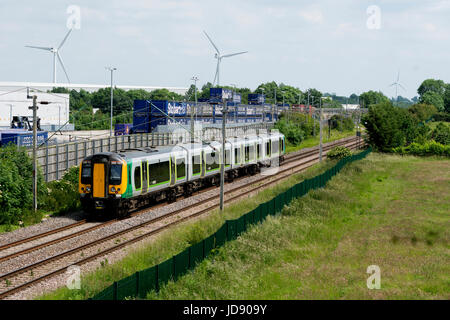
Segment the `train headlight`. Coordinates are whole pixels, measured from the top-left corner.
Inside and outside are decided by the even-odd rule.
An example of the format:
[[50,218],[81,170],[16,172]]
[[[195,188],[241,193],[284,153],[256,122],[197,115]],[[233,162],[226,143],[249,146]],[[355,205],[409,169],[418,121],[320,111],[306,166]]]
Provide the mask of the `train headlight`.
[[90,187],[86,187],[86,192],[89,193],[91,192],[91,188]]
[[116,192],[116,188],[114,187],[112,187],[111,190],[112,193],[115,193]]

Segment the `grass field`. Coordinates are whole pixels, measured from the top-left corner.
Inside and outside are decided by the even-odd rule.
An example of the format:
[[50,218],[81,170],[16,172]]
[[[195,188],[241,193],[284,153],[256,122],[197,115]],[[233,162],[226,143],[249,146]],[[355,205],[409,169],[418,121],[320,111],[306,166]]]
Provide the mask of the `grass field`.
[[[331,181],[325,189],[314,191],[285,208],[282,215],[269,218],[264,224],[252,228],[235,241],[228,243],[215,255],[202,262],[197,268],[177,281],[164,286],[159,294],[152,292],[147,295],[149,299],[397,299],[450,299],[449,228],[450,161],[443,159],[392,156],[373,154],[368,159],[350,165]],[[215,231],[225,218],[234,218],[248,211],[304,178],[313,176],[331,166],[331,161],[321,166],[317,165],[304,174],[293,176],[283,184],[260,193],[255,197],[226,208],[224,216],[213,214],[207,218],[186,224],[162,235],[149,246],[133,252],[119,263],[102,267],[82,279],[82,289],[76,291],[63,288],[41,298],[48,299],[81,299],[91,296],[117,280],[165,260]],[[381,290],[368,290],[366,286],[368,265],[378,265],[381,269]]]
[[[286,147],[286,152],[290,153],[291,152],[297,151],[301,149],[308,148],[315,146],[319,144],[320,140],[319,133],[317,136],[308,138],[304,140],[298,145],[293,145],[287,142]],[[325,143],[356,135],[356,129],[352,131],[348,131],[340,132],[337,130],[331,130],[330,138],[328,136],[328,130],[324,130],[323,137],[323,143]]]
[[[148,299],[450,299],[449,231],[450,227],[450,160],[426,159],[373,154],[366,160],[352,164],[330,182],[327,188],[312,192],[305,197],[294,201],[279,217],[271,218],[261,226],[253,228],[237,240],[227,244],[219,254],[206,260],[192,272],[175,282],[170,283],[158,293],[148,293]],[[368,276],[366,272],[368,265],[378,265],[381,270],[381,290],[369,290],[366,285]]]

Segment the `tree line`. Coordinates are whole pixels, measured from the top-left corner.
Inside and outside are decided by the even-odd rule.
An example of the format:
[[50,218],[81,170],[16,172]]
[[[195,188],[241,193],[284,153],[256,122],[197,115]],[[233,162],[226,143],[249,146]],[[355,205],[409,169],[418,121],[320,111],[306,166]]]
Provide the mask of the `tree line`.
[[[363,107],[367,108],[373,105],[388,102],[396,106],[406,108],[418,103],[436,106],[437,111],[449,113],[450,107],[450,85],[441,80],[427,79],[420,86],[417,91],[419,96],[410,100],[400,96],[396,99],[390,99],[381,92],[371,90],[358,95],[354,93],[349,96],[338,96],[334,93],[323,93],[314,88],[304,90],[282,83],[270,82],[262,83],[254,90],[243,87],[221,86],[224,88],[229,89],[241,94],[242,104],[248,104],[248,94],[257,93],[265,95],[266,103],[275,104],[308,104],[319,106],[320,100],[325,108],[341,108],[343,104],[359,104]],[[110,121],[110,88],[103,88],[91,93],[83,89],[77,91],[59,87],[49,91],[53,93],[66,93],[70,95],[70,122],[75,124],[76,130],[108,129]],[[142,100],[162,100],[195,101],[195,88],[192,83],[184,96],[165,89],[158,89],[151,92],[143,90],[125,90],[118,88],[114,88],[113,109],[114,123],[132,123],[133,101],[137,99]],[[213,85],[209,82],[197,89],[197,99],[208,99]],[[94,113],[94,109],[99,109]]]

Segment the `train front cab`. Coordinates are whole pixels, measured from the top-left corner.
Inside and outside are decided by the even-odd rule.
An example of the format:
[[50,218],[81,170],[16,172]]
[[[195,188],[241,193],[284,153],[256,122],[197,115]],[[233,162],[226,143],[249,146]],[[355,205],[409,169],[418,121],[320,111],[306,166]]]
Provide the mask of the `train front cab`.
[[127,169],[126,162],[120,157],[109,154],[99,154],[85,159],[80,166],[79,181],[79,190],[81,203],[84,210],[89,213],[93,213],[99,211],[103,211],[115,213],[118,207],[121,197],[125,193],[127,186]]

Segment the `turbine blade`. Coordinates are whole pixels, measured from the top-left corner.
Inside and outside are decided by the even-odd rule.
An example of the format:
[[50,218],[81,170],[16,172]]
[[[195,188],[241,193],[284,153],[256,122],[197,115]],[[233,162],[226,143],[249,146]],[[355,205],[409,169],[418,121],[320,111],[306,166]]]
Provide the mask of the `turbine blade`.
[[69,84],[70,82],[70,80],[66,71],[64,64],[60,55],[58,51],[57,53],[57,56],[60,63],[65,74],[68,81]]
[[248,51],[244,51],[246,52],[241,52],[225,55],[223,55],[222,58],[224,58],[238,55],[248,53]]
[[219,64],[220,62],[218,58],[218,60],[216,70],[215,76],[213,82],[213,87],[215,83],[218,75],[219,69]]
[[397,84],[398,83],[392,83],[392,84],[388,86],[391,87]]
[[220,52],[216,45],[214,43],[211,39],[206,32],[207,31],[203,31],[208,39],[216,50],[219,56],[220,56]]
[[49,47],[45,47],[31,46],[24,46],[30,48],[45,50],[50,51],[52,50],[53,49]]
[[63,46],[68,37],[72,31],[74,29],[70,29],[61,43],[58,48],[58,50]]
[[406,90],[406,88],[404,86],[399,83],[398,84],[405,92]]

